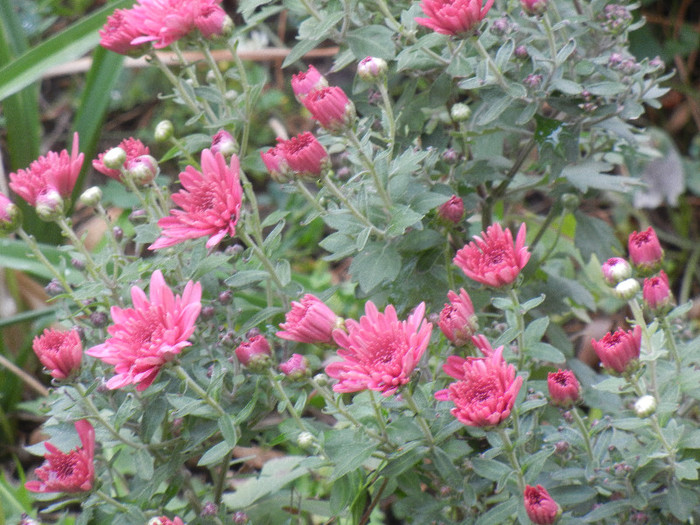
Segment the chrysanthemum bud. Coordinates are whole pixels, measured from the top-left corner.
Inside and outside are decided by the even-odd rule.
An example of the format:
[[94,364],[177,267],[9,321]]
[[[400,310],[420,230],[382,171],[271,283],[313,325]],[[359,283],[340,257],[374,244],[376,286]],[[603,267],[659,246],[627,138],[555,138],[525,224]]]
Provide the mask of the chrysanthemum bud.
[[307,449],[314,445],[316,441],[314,435],[309,432],[301,432],[297,438],[297,443],[302,449]]
[[633,278],[629,278],[619,283],[615,286],[614,291],[615,296],[619,298],[624,300],[628,300],[634,298],[637,293],[640,289],[640,285],[638,281]]
[[654,396],[650,395],[643,395],[635,402],[634,407],[635,412],[637,416],[641,418],[645,418],[650,416],[655,413],[657,406],[657,402]]
[[388,66],[386,61],[381,58],[368,56],[358,64],[357,71],[358,76],[363,80],[367,82],[374,82],[383,78],[386,74]]
[[571,193],[566,193],[562,195],[561,200],[562,205],[567,211],[571,212],[575,211],[580,206],[581,200],[579,196],[575,194]]
[[631,277],[632,273],[631,265],[624,259],[619,257],[612,257],[605,262],[601,267],[602,272],[605,279],[610,285],[615,285]]
[[323,373],[319,373],[314,376],[314,381],[320,386],[327,386],[329,380],[327,375]]
[[18,229],[21,224],[21,209],[16,205],[7,197],[4,194],[0,193],[0,235],[4,235],[12,233]]
[[286,375],[291,381],[298,381],[310,375],[309,367],[307,359],[302,354],[293,354],[291,358],[285,362],[280,364],[279,367],[280,371]]
[[515,57],[521,60],[523,60],[529,57],[529,53],[524,45],[519,45],[521,46],[516,47],[514,53]]
[[82,204],[86,206],[94,207],[98,205],[102,198],[102,192],[100,188],[96,186],[93,186],[84,191],[81,195],[79,199]]
[[450,114],[453,121],[458,122],[467,121],[470,117],[472,112],[468,105],[463,103],[455,103],[450,110]]
[[215,154],[220,153],[227,158],[236,153],[238,148],[234,138],[227,130],[221,130],[216,133],[212,139],[211,151]]
[[168,140],[173,136],[174,130],[174,126],[170,120],[163,120],[157,124],[155,129],[154,136],[156,142],[164,142]]
[[144,186],[148,184],[156,177],[159,172],[158,162],[155,158],[149,155],[142,155],[130,161],[125,166],[127,176],[131,178],[137,186]]
[[113,169],[120,169],[125,163],[127,158],[127,154],[125,150],[120,147],[115,147],[106,152],[102,158],[102,162],[106,168]]
[[35,209],[39,218],[45,221],[50,222],[62,216],[64,209],[64,201],[60,194],[55,190],[50,190],[37,197]]

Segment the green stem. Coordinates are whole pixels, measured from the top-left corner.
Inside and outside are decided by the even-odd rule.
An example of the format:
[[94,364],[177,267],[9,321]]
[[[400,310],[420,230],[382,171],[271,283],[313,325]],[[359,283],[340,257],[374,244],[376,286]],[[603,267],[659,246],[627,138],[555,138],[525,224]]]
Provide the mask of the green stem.
[[211,407],[215,410],[220,417],[229,417],[228,415],[218,402],[211,397],[197,382],[193,380],[182,366],[177,365],[172,369],[176,372],[177,377],[184,381],[187,387],[195,391],[196,394]]
[[387,146],[388,150],[388,162],[392,162],[391,161],[395,144],[396,124],[391,100],[388,91],[387,77],[385,77],[382,81],[378,83],[379,88],[382,98],[389,128],[389,138]]
[[597,463],[593,455],[589,432],[576,407],[572,407],[570,411],[577,426],[584,440],[584,444],[589,461],[590,464],[593,465]]
[[520,494],[524,494],[525,484],[522,469],[515,453],[515,449],[509,437],[505,428],[499,426],[495,429],[501,438],[503,445],[505,451],[510,463],[517,475],[517,482]]
[[323,215],[326,211],[317,200],[315,196],[311,193],[302,180],[297,178],[295,181],[297,187],[307,200],[319,213]]
[[225,456],[220,465],[220,470],[219,475],[216,479],[214,490],[214,504],[218,506],[220,505],[224,489],[225,481],[232,455],[233,455],[233,449],[231,449]]
[[365,168],[371,175],[377,191],[385,206],[386,210],[390,210],[392,206],[391,200],[383,184],[382,184],[373,162],[365,153],[359,140],[352,129],[346,131],[346,137],[355,147]]
[[415,414],[419,424],[427,440],[431,447],[433,447],[435,443],[434,438],[425,418],[420,414],[420,411],[408,387],[402,390],[401,394],[403,398],[406,402],[409,407]]
[[[185,71],[194,88],[199,87],[200,85],[196,75],[191,66],[187,61],[181,51],[178,42],[174,42],[171,47],[178,57],[180,65]],[[217,118],[207,99],[202,99],[201,104],[210,124],[216,122]]]
[[525,355],[524,334],[525,330],[524,323],[524,319],[521,307],[516,290],[512,288],[508,292],[513,302],[514,314],[515,313],[518,332],[517,338],[518,350],[518,370],[523,370],[525,362]]
[[368,390],[370,398],[382,435],[385,440],[388,440],[388,436],[386,430],[386,424],[382,413],[380,404],[378,403],[375,395],[372,390]]
[[201,113],[200,108],[195,100],[190,97],[187,91],[182,88],[180,81],[160,59],[157,53],[152,53],[150,56],[151,60],[153,61],[174,87],[177,94],[189,108],[194,115],[197,115]]
[[130,511],[127,507],[98,489],[94,491],[94,494],[107,503],[116,507],[120,512],[124,513],[128,513]]
[[186,160],[188,164],[197,170],[201,172],[201,167],[199,162],[190,154],[183,142],[173,135],[168,139],[172,144],[177,147],[179,151]]
[[298,413],[294,405],[284,390],[275,377],[275,371],[268,369],[266,374],[270,383],[279,396],[285,403],[285,407],[302,431],[308,431],[308,428]]
[[[652,341],[641,307],[636,298],[634,298],[628,301],[628,304],[632,312],[636,324],[641,328],[642,334],[643,346],[649,354],[652,352]],[[659,401],[657,386],[656,363],[656,359],[648,361],[648,364],[650,380],[649,389],[656,399]]]
[[244,65],[237,51],[237,45],[230,48],[232,54],[238,71],[241,84],[245,98],[245,113],[243,133],[240,143],[239,156],[242,160],[244,158],[247,150],[251,125],[252,107],[251,90]]
[[509,88],[508,85],[503,75],[493,60],[488,52],[480,41],[478,37],[475,37],[474,40],[475,46],[480,55],[486,60],[489,68],[494,75],[499,85],[507,92]]
[[667,317],[664,316],[661,321],[662,326],[664,333],[666,337],[666,341],[673,357],[675,362],[677,375],[681,373],[681,358],[677,348],[673,334],[669,323]]
[[[226,99],[226,86],[225,81],[216,61],[212,55],[209,48],[208,43],[202,40],[198,40],[198,47],[205,57],[210,70],[214,75],[216,85],[222,97],[222,101]],[[227,103],[223,103],[224,117],[230,117],[230,110]]]
[[279,290],[283,290],[284,286],[281,282],[272,263],[263,251],[248,234],[243,228],[238,233],[254,253],[263,265]]
[[374,234],[381,238],[385,237],[385,231],[379,229],[371,223],[367,217],[366,217],[358,210],[332,181],[327,173],[323,174],[322,179],[324,186],[330,190],[333,194],[362,224],[371,229]]

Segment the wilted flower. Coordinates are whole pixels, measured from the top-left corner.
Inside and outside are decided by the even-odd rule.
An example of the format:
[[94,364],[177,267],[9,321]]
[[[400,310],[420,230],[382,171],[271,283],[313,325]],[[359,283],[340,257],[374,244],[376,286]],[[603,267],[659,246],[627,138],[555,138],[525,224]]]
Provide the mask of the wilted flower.
[[356,117],[354,104],[350,101],[342,89],[336,86],[324,87],[310,91],[303,100],[304,105],[324,129],[333,132],[339,132],[351,125]]
[[601,267],[603,275],[608,284],[613,286],[626,279],[630,278],[632,273],[631,266],[625,259],[618,257],[611,257]]
[[271,353],[271,351],[269,343],[265,337],[261,335],[256,335],[251,337],[246,341],[242,342],[235,350],[236,357],[243,366],[247,366],[256,365],[260,363],[266,363]]
[[[149,148],[143,144],[140,140],[130,137],[123,140],[117,147],[124,151],[125,157],[121,165],[142,155],[150,155]],[[121,182],[122,178],[121,170],[112,168],[105,165],[105,157],[115,149],[113,148],[98,155],[98,159],[92,161],[92,166],[98,171],[109,177]]]
[[652,227],[639,233],[635,231],[629,235],[628,242],[628,249],[631,261],[637,267],[644,269],[651,269],[658,265],[663,259],[663,251],[657,236]]
[[34,337],[32,347],[39,360],[50,372],[51,376],[57,379],[65,379],[69,377],[80,369],[83,351],[81,341],[77,330],[64,330],[52,329],[46,328],[42,335]]
[[307,294],[298,302],[293,300],[291,309],[286,315],[285,323],[278,325],[283,329],[275,334],[283,339],[307,343],[330,343],[332,339],[332,332],[342,320],[321,300],[311,294]]
[[309,375],[309,367],[307,358],[300,354],[294,354],[285,362],[280,364],[279,367],[280,371],[292,380],[297,380]]
[[158,225],[163,230],[161,236],[148,248],[154,250],[172,246],[188,239],[193,239],[209,236],[206,247],[212,249],[227,235],[234,237],[242,201],[242,189],[239,177],[239,163],[237,155],[232,155],[229,166],[221,153],[214,154],[206,148],[201,155],[201,173],[189,165],[179,176],[183,189],[171,197],[174,203],[182,209],[171,209],[170,216],[159,219]]
[[474,236],[474,241],[465,246],[457,252],[453,261],[470,278],[488,286],[499,287],[507,285],[513,282],[527,263],[531,255],[525,245],[526,235],[526,227],[524,223],[520,227],[514,245],[512,234],[507,227],[504,231],[500,224],[492,224],[482,236]]
[[308,94],[314,90],[328,86],[328,83],[324,76],[320,74],[316,68],[312,65],[309,65],[307,71],[298,73],[292,76],[291,85],[296,98],[301,104]]
[[305,132],[285,141],[278,139],[277,151],[285,160],[290,170],[298,177],[302,178],[306,177],[317,178],[321,175],[329,162],[328,154],[325,149],[310,132]]
[[21,212],[18,206],[13,203],[7,196],[0,192],[0,235],[8,234],[17,230],[21,224]]
[[536,525],[551,525],[557,520],[561,513],[560,507],[551,497],[546,489],[540,485],[534,486],[526,485],[524,492],[524,503],[527,514],[531,521]]
[[563,370],[560,369],[556,372],[552,372],[548,373],[547,381],[549,393],[552,404],[559,406],[568,407],[577,402],[580,397],[580,385],[574,373],[570,370]]
[[456,195],[452,195],[449,200],[442,204],[438,209],[438,216],[442,219],[450,222],[454,224],[459,224],[463,219],[465,212],[464,203],[462,199]]
[[465,425],[479,427],[488,427],[495,426],[506,419],[510,414],[524,379],[516,374],[515,366],[506,364],[502,357],[502,347],[498,347],[490,356],[482,358],[450,356],[443,368],[445,373],[458,380],[448,386],[448,388],[435,393],[435,399],[442,401],[451,401],[456,405],[451,411],[452,415]]
[[365,305],[365,315],[358,321],[346,320],[346,331],[335,329],[332,336],[340,348],[337,355],[343,360],[330,363],[325,370],[328,376],[338,379],[338,383],[332,388],[337,392],[354,392],[367,389],[381,392],[385,397],[394,394],[400,386],[408,383],[411,374],[428,345],[433,325],[424,320],[425,304],[420,303],[406,321],[399,321],[393,305],[387,306],[384,313],[379,313],[373,302],[369,301]]
[[641,328],[638,324],[630,331],[625,332],[621,328],[613,333],[608,332],[603,338],[598,341],[592,339],[591,343],[597,355],[604,367],[613,370],[618,373],[624,373],[633,362],[639,359],[641,346]]
[[131,292],[134,308],[122,308],[112,305],[111,314],[114,324],[107,329],[111,337],[104,343],[90,348],[86,353],[108,364],[115,365],[116,375],[107,381],[106,386],[111,389],[120,388],[133,383],[138,391],[143,391],[151,385],[163,365],[170,361],[186,347],[192,344],[187,340],[194,333],[196,320],[201,310],[201,284],[190,281],[186,284],[182,297],[175,295],[167,285],[160,270],[156,270],[152,275],[150,281],[150,301],[139,287],[133,285]]
[[643,286],[643,298],[648,307],[653,311],[659,311],[664,309],[672,303],[673,297],[669,285],[669,278],[662,269],[657,276],[649,278],[645,278]]
[[25,482],[25,487],[28,491],[45,493],[52,492],[82,492],[91,490],[94,478],[94,461],[95,435],[93,426],[86,420],[79,420],[74,424],[82,445],[67,453],[62,452],[49,442],[44,443],[48,451],[45,455],[45,463],[35,471],[40,480]]
[[63,199],[70,197],[83,164],[84,154],[79,152],[79,138],[76,132],[73,137],[72,149],[70,156],[65,148],[59,154],[51,151],[32,162],[26,170],[22,169],[10,174],[10,188],[32,206],[36,207],[47,194],[55,193]]
[[423,0],[420,5],[426,18],[415,18],[416,22],[441,34],[456,36],[468,33],[477,27],[489,11],[494,0],[489,0],[483,5],[483,0]]
[[475,332],[477,328],[477,319],[474,313],[474,309],[470,298],[466,291],[462,288],[458,294],[450,290],[447,295],[450,303],[446,303],[440,314],[438,324],[441,330],[447,339],[457,346],[462,346],[468,343]]

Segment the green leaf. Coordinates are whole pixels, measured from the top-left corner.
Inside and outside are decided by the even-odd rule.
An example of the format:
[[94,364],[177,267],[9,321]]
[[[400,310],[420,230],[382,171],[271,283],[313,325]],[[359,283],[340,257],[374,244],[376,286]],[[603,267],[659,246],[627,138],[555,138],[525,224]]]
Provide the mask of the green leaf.
[[531,345],[526,348],[526,352],[529,357],[536,360],[558,364],[563,364],[566,360],[565,355],[559,350],[550,344],[539,342]]
[[644,184],[641,181],[623,176],[606,174],[612,169],[612,165],[603,162],[593,161],[589,161],[581,164],[568,166],[563,169],[561,175],[567,179],[573,186],[582,192],[586,192],[590,188],[601,190],[615,191],[624,193]]
[[610,225],[602,220],[582,213],[577,211],[575,214],[576,222],[575,245],[584,255],[596,254],[600,260],[606,260],[614,255],[623,253],[621,245],[615,235],[614,231]]
[[320,23],[313,19],[308,19],[299,30],[300,42],[294,46],[290,53],[283,62],[282,67],[285,68],[297,61],[323,41],[336,24],[342,20],[344,14],[341,10],[333,13],[323,13]]
[[472,464],[474,472],[478,475],[486,479],[493,481],[498,481],[506,476],[514,473],[511,467],[500,462],[494,459],[485,459],[476,457],[472,459]]
[[230,451],[233,447],[226,441],[224,441],[217,444],[210,448],[204,453],[196,465],[200,466],[206,466],[214,464],[220,462]]
[[587,89],[591,94],[599,96],[611,96],[619,94],[627,90],[627,86],[623,83],[617,82],[604,81],[588,85]]
[[692,459],[686,459],[675,464],[675,472],[677,479],[682,480],[686,479],[691,480],[698,480],[698,470],[700,467],[700,463]]
[[[48,280],[52,279],[55,276],[39,261],[35,257],[24,241],[20,240],[4,238],[6,239],[0,239],[0,267],[24,271]],[[70,261],[70,257],[67,253],[52,246],[44,245],[39,244],[39,249],[41,252],[58,271],[64,274],[69,283],[80,283],[83,279],[81,273],[71,269],[72,265]]]
[[[485,101],[480,107],[475,118],[476,123],[480,126],[484,126],[496,120],[511,104],[511,98],[507,96],[497,98],[494,100]],[[482,108],[486,108],[485,111],[481,111]]]
[[573,81],[561,78],[553,81],[551,85],[553,89],[561,92],[568,95],[577,95],[581,93],[583,89],[581,85]]
[[668,490],[667,501],[670,512],[681,522],[687,522],[698,503],[698,496],[697,491],[679,482],[672,482]]
[[521,498],[509,498],[507,501],[500,503],[486,512],[480,515],[475,525],[499,525],[512,522],[512,516],[517,513]]
[[269,274],[267,271],[259,270],[244,270],[235,273],[224,281],[226,285],[232,288],[240,288],[263,281],[269,278]]
[[405,230],[423,219],[423,214],[419,213],[404,205],[398,204],[390,208],[391,218],[388,226],[386,230],[387,235],[392,236],[399,236],[403,234]]
[[631,503],[627,500],[618,500],[605,503],[599,506],[583,517],[587,523],[598,523],[602,521],[606,518],[609,518],[614,516],[618,516],[623,512],[631,507]]
[[154,457],[145,449],[136,449],[135,454],[135,464],[137,468],[137,475],[143,480],[149,481],[153,479],[154,469]]
[[356,59],[360,60],[368,56],[372,56],[388,60],[392,60],[396,54],[395,45],[393,40],[394,32],[385,26],[379,25],[371,25],[355,29],[349,32],[347,36],[347,42]]
[[401,257],[397,251],[392,245],[386,244],[375,244],[368,246],[366,250],[355,256],[350,266],[350,272],[358,283],[363,292],[368,293],[382,283],[388,281],[393,281],[398,275],[401,268]]
[[238,433],[230,417],[228,416],[223,416],[218,419],[218,425],[223,437],[227,444],[232,448],[237,444],[238,440]]

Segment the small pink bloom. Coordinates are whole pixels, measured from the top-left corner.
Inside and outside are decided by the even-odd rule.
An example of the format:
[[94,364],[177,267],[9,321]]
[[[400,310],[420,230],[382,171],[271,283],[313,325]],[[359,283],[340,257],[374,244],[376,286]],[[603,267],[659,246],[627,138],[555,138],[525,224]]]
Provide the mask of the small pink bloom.
[[194,22],[195,27],[199,30],[203,37],[207,39],[223,34],[228,24],[230,24],[229,18],[223,8],[216,2],[203,2],[199,12],[195,17]]
[[285,323],[278,325],[283,329],[275,334],[283,339],[307,343],[330,343],[332,339],[332,333],[339,320],[338,316],[321,300],[311,294],[307,294],[298,302],[293,300],[291,309],[286,315]]
[[210,148],[213,154],[220,153],[225,157],[229,157],[236,152],[237,146],[234,138],[227,130],[220,130],[213,136],[211,148]]
[[312,65],[309,65],[307,72],[300,72],[292,76],[291,85],[295,96],[300,103],[302,103],[305,97],[313,90],[328,86],[328,83],[324,76],[320,74],[316,68]]
[[227,235],[233,237],[236,231],[235,227],[239,218],[242,199],[242,189],[239,177],[239,158],[233,154],[228,167],[224,158],[220,153],[214,154],[206,148],[201,155],[202,173],[190,166],[178,176],[184,189],[172,195],[172,199],[181,209],[171,210],[170,216],[161,218],[158,222],[163,234],[148,248],[154,250],[172,246],[186,240],[210,236],[205,246],[212,249]]
[[601,340],[597,341],[593,339],[591,342],[594,349],[603,366],[616,372],[622,374],[635,361],[639,359],[641,346],[641,327],[637,325],[630,331],[625,332],[621,328],[613,333],[608,332]]
[[515,281],[522,269],[528,262],[531,255],[525,245],[526,235],[526,226],[524,222],[520,227],[514,245],[512,234],[507,227],[504,231],[500,224],[493,224],[480,236],[474,236],[474,241],[465,246],[458,251],[453,261],[467,276],[476,281],[491,287],[502,287]]
[[337,132],[341,131],[352,124],[356,116],[354,105],[348,98],[342,89],[336,86],[324,87],[311,91],[303,100],[304,105],[324,129],[333,132]]
[[546,0],[520,0],[522,8],[529,14],[540,14],[544,12],[546,8]]
[[561,513],[560,507],[551,497],[546,489],[540,485],[534,486],[526,485],[524,492],[524,503],[527,515],[532,522],[536,525],[551,525],[557,520]]
[[669,285],[669,278],[662,269],[657,276],[649,278],[645,278],[643,288],[643,298],[648,307],[653,311],[658,311],[663,309],[670,305],[673,299]]
[[506,364],[502,357],[502,347],[498,347],[491,356],[482,358],[450,356],[442,370],[459,381],[451,384],[445,389],[435,393],[435,399],[442,401],[451,401],[456,405],[450,412],[460,421],[467,426],[484,427],[495,426],[506,419],[510,414],[524,379],[516,374],[515,366]]
[[557,372],[552,372],[548,373],[547,381],[549,393],[552,403],[558,406],[569,407],[580,399],[580,385],[576,377],[572,371],[559,369]]
[[19,207],[12,202],[7,196],[0,192],[0,235],[12,233],[17,230],[21,223],[21,213]]
[[285,141],[279,139],[278,150],[284,158],[291,171],[297,176],[302,178],[306,177],[317,178],[321,175],[328,163],[328,154],[325,149],[310,132],[305,132]]
[[[135,159],[140,156],[150,154],[149,148],[143,144],[140,140],[130,137],[124,140],[117,146],[126,152],[126,158],[125,163]],[[118,169],[114,169],[106,167],[103,162],[104,156],[111,150],[108,150],[99,154],[97,159],[92,161],[92,164],[95,169],[107,176],[120,182],[122,181],[121,171]]]
[[425,304],[420,303],[406,321],[399,321],[393,305],[387,306],[384,313],[379,313],[373,302],[369,301],[365,305],[365,314],[358,322],[354,320],[346,320],[347,332],[340,329],[333,330],[333,337],[339,348],[338,355],[343,361],[330,363],[325,370],[327,375],[340,381],[332,388],[337,392],[355,392],[367,389],[381,392],[385,396],[392,395],[403,385],[409,382],[411,374],[428,345],[433,325],[424,320]]
[[152,155],[141,155],[137,157],[126,161],[124,165],[125,175],[131,179],[136,185],[142,187],[148,185],[155,179],[159,172],[158,162]]
[[453,195],[450,199],[438,208],[438,216],[444,220],[448,221],[454,224],[459,224],[463,219],[465,212],[464,203],[462,199],[456,195]]
[[280,364],[279,367],[280,371],[291,379],[300,379],[306,376],[309,371],[309,367],[307,359],[302,354],[293,354],[290,359],[285,362]]
[[631,266],[625,259],[618,257],[614,257],[608,259],[601,267],[602,272],[605,279],[610,285],[614,286],[623,281],[631,277]]
[[289,171],[289,167],[284,155],[280,142],[276,147],[271,148],[266,152],[260,152],[261,158],[272,178],[277,182],[281,183],[286,182]]
[[420,5],[426,18],[415,18],[416,22],[441,34],[453,36],[463,35],[477,28],[492,6],[494,0],[487,0],[484,6],[481,0],[423,0]]
[[182,519],[176,516],[172,521],[166,516],[156,517],[151,519],[146,525],[184,525]]
[[65,379],[69,377],[80,369],[83,351],[81,342],[77,330],[71,330],[67,331],[54,329],[45,329],[42,335],[34,338],[32,347],[39,360],[50,372],[51,376],[57,379]]
[[469,342],[477,329],[477,319],[474,313],[474,309],[470,297],[464,289],[460,289],[459,295],[453,291],[448,291],[448,298],[451,303],[446,303],[440,314],[438,324],[441,330],[447,339],[457,346],[463,346]]
[[143,391],[151,385],[163,365],[170,361],[186,347],[191,345],[189,339],[195,331],[195,322],[201,310],[201,284],[190,281],[186,284],[182,297],[175,295],[167,285],[160,270],[156,270],[152,275],[150,281],[150,301],[139,287],[133,286],[130,291],[134,308],[122,308],[112,305],[111,314],[114,324],[107,329],[111,337],[104,343],[90,348],[86,353],[101,360],[106,363],[115,366],[116,375],[106,382],[106,386],[111,389],[121,388],[129,384],[135,384],[138,391]]
[[83,164],[84,154],[79,152],[79,138],[77,133],[74,133],[71,155],[64,149],[60,153],[50,152],[34,161],[26,170],[19,170],[15,173],[10,174],[10,188],[32,206],[36,206],[40,197],[51,192],[56,192],[64,199],[70,197]]
[[249,366],[253,364],[257,361],[264,360],[271,355],[270,345],[265,337],[261,335],[256,335],[240,344],[235,350],[236,357],[243,366]]
[[663,258],[663,252],[658,237],[651,226],[647,230],[640,232],[633,232],[628,239],[628,249],[631,261],[635,266],[647,269],[653,268],[661,262]]
[[114,13],[107,18],[107,22],[99,32],[100,38],[100,45],[107,49],[122,55],[135,54],[140,50],[144,51],[143,47],[136,45],[132,45],[132,41],[141,36],[139,29],[132,18],[133,12],[129,9],[116,9]]
[[95,435],[93,426],[86,420],[79,420],[74,424],[82,445],[67,453],[62,452],[50,443],[46,442],[45,446],[48,451],[45,455],[45,462],[41,467],[36,469],[35,473],[39,477],[39,481],[29,481],[25,483],[25,488],[30,491],[43,493],[54,492],[83,492],[91,490],[94,478],[94,461]]
[[388,67],[387,63],[384,59],[376,57],[368,56],[359,62],[357,69],[357,73],[360,78],[368,82],[374,82],[382,78],[386,74]]
[[472,336],[471,340],[478,350],[479,349],[484,356],[487,357],[491,356],[495,351],[503,352],[503,345],[494,350],[491,345],[487,338],[482,334],[477,334],[479,335]]

